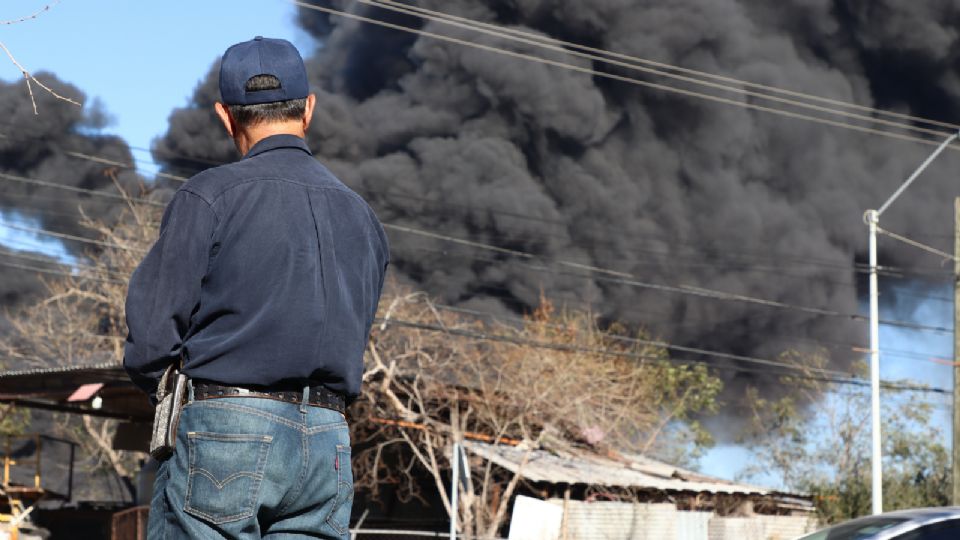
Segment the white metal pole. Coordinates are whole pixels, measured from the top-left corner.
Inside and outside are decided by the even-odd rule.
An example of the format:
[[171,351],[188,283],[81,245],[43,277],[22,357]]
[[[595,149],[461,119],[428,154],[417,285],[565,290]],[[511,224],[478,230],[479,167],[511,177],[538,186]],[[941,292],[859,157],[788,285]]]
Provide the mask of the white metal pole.
[[863,217],[869,227],[870,289],[870,345],[872,448],[872,511],[874,515],[882,513],[882,461],[880,395],[880,363],[877,252],[877,241],[878,223],[880,216],[919,176],[949,145],[960,137],[960,132],[955,132],[945,139],[937,148],[877,210],[868,210]]
[[869,224],[870,302],[870,341],[871,359],[870,363],[871,379],[872,454],[872,511],[874,515],[882,513],[882,463],[880,397],[879,324],[877,258],[877,231],[879,215],[876,210],[868,210],[864,217]]
[[450,540],[456,540],[457,530],[459,481],[460,445],[455,442],[453,446],[452,467],[451,492],[451,504],[450,527]]

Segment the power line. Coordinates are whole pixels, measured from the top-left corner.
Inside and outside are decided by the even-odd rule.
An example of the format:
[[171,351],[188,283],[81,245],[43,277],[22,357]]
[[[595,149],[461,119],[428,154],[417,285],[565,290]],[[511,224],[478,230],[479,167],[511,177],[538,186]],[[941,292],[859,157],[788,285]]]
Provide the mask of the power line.
[[[774,367],[784,367],[793,365],[783,362],[750,356],[733,354],[693,347],[679,345],[660,340],[645,339],[603,332],[603,337],[622,342],[662,348],[667,350],[708,356],[726,360],[733,360]],[[489,317],[499,321],[500,317],[491,313],[474,310],[461,310],[450,306],[436,305],[438,309],[449,311]],[[825,374],[847,377],[852,375],[841,371],[829,370],[822,368],[794,366],[794,369],[810,369]],[[525,319],[517,318],[509,318],[515,322],[524,323]],[[555,328],[562,328],[562,325],[549,325]]]
[[[745,361],[768,366],[782,367],[786,364],[770,360],[727,353],[677,345],[658,340],[643,340],[626,336],[616,336],[610,335],[615,339],[665,348],[678,351],[699,354],[705,354],[722,359]],[[68,272],[43,269],[44,272],[73,276],[73,274]],[[28,267],[20,265],[15,265],[11,263],[7,266],[13,266],[27,270],[40,270],[35,267]],[[821,370],[825,373],[841,376],[847,375],[837,371]],[[115,280],[106,280],[121,283]],[[8,254],[8,256],[17,256],[12,254]],[[30,257],[23,256],[25,259]],[[95,267],[86,267],[92,269]]]
[[[682,256],[639,249],[633,249],[639,252],[646,253],[651,257],[669,257],[671,265],[685,267],[697,267],[712,268],[730,271],[774,273],[779,277],[788,277],[798,279],[808,279],[807,276],[789,274],[784,270],[794,267],[794,264],[785,267],[756,265],[734,260],[726,261],[718,260],[712,262],[708,260],[693,262],[686,262],[679,260]],[[122,195],[83,188],[79,188],[25,177],[0,173],[0,179],[12,180],[18,182],[43,186],[118,200],[126,200]],[[900,291],[898,295],[948,302],[953,302],[952,298],[933,296]],[[61,212],[41,207],[34,210],[38,213],[66,217],[74,217],[75,213]],[[129,197],[130,201],[157,207],[165,207],[164,203],[137,197]],[[64,198],[55,198],[22,194],[11,194],[7,196],[25,198],[29,202],[34,199],[69,200]],[[818,279],[819,282],[857,289],[857,283]],[[618,258],[618,262],[628,262],[650,266],[658,266],[662,263],[654,261],[644,262],[640,259],[630,259]],[[851,271],[868,274],[869,270],[854,267]],[[834,266],[803,261],[812,266]],[[851,268],[834,265],[839,269],[851,270]],[[441,201],[428,200],[437,204],[445,204]],[[593,258],[598,261],[611,260],[602,258]],[[942,252],[936,251],[937,255],[944,256]],[[913,242],[907,238],[902,241]],[[460,205],[466,207],[470,205]]]
[[[376,317],[375,324],[395,325],[435,332],[439,332],[482,341],[495,341],[565,352],[575,352],[649,360],[656,360],[703,365],[709,368],[745,371],[737,366],[716,366],[700,361],[666,358],[662,356],[624,351],[618,351],[577,346],[532,340],[524,338],[479,332],[392,318]],[[870,381],[862,378],[845,375],[841,377],[817,377],[804,374],[788,375],[799,379],[818,380],[839,384],[865,387],[869,387]],[[919,385],[905,384],[883,381],[882,385],[886,390],[949,394],[950,390]],[[781,363],[780,368],[792,370],[804,369],[791,364]],[[751,370],[745,370],[749,372],[756,372]]]
[[[97,196],[101,196],[119,200],[124,200],[123,196],[111,193],[83,188],[78,188],[41,180],[32,179],[25,177],[0,173],[0,178],[28,184],[34,184],[52,188],[65,190]],[[540,222],[540,218],[504,212],[492,209],[480,208],[486,210],[499,214],[504,214]],[[166,206],[162,203],[141,198],[130,197],[130,201],[161,207]],[[437,204],[444,204],[448,206],[451,204],[435,200],[410,196],[399,195],[403,197],[418,199]],[[382,193],[367,189],[362,191],[369,193]],[[457,205],[462,207],[477,208],[469,205]],[[661,254],[664,256],[672,256],[669,254]]]
[[[400,4],[389,0],[353,0],[364,4],[494,36],[586,59],[711,88],[844,117],[880,124],[939,137],[947,134],[941,130],[926,128],[833,108],[768,94],[762,92],[665,71],[652,66],[653,62],[633,56],[628,56],[564,41],[564,42],[518,30],[499,26],[424,8]],[[800,96],[806,99],[817,99],[809,94],[788,91],[792,95]],[[657,63],[662,67],[675,71],[682,69],[672,65]],[[887,112],[869,107],[868,112],[879,115]],[[763,90],[784,93],[782,89],[766,86]],[[704,73],[686,69],[682,71],[704,77]],[[746,87],[755,87],[750,83],[735,81],[739,85]],[[924,118],[918,121],[927,122]]]
[[[410,199],[446,207],[455,207],[478,210],[525,220],[556,225],[567,225],[564,221],[543,218],[492,208],[433,199],[385,189],[356,188],[358,191],[369,194]],[[80,192],[96,196],[105,196],[116,198],[123,196],[88,189],[71,187],[53,182],[6,174],[7,178],[11,180]],[[56,147],[39,137],[27,137],[52,146],[54,151],[63,152],[73,157],[84,159],[92,159],[99,163],[106,163],[114,166],[135,169],[135,165],[123,163],[97,156],[64,150]],[[801,265],[827,267],[848,270],[849,266],[826,260],[821,261],[805,257],[795,257],[780,253],[779,258],[793,261],[790,266]],[[214,166],[224,164],[217,161],[168,152],[161,152],[168,156]],[[880,266],[879,271],[895,277],[900,277],[892,273],[916,273],[920,275],[928,275],[918,271],[889,266]],[[164,203],[141,198],[131,197],[133,201],[156,206],[163,207]],[[853,271],[860,273],[869,273],[870,269],[866,265],[856,264]],[[649,254],[676,258],[677,255],[646,250],[638,250]],[[737,258],[759,259],[750,253],[741,251]],[[185,176],[167,175],[168,178],[174,178],[179,181],[187,181]],[[670,239],[671,245],[685,245],[681,241]],[[541,233],[563,240],[566,236]],[[702,249],[699,245],[685,244],[694,249]],[[772,267],[769,271],[781,271],[776,267]],[[0,134],[4,138],[15,138],[8,135]],[[590,241],[595,244],[603,241],[595,240]],[[953,273],[943,272],[944,277]],[[738,264],[732,261],[728,264]],[[731,249],[724,250],[732,253]],[[148,149],[137,148],[144,151]]]
[[[614,271],[594,266],[555,260],[556,264],[574,269],[591,271],[601,275],[588,275],[566,272],[541,266],[542,271],[593,279],[599,281],[673,293],[697,296],[722,300],[743,302],[775,308],[797,311],[817,315],[830,316],[865,321],[869,321],[868,317],[857,314],[845,313],[834,310],[805,306],[689,285],[676,285],[652,283],[638,280],[630,273]],[[528,260],[541,260],[538,256],[531,253],[453,237],[433,232],[420,230],[415,228],[384,223],[384,228],[484,250],[500,253]],[[952,333],[952,329],[941,327],[922,325],[902,321],[880,320],[881,324],[923,330]]]
[[[417,6],[399,3],[394,0],[381,0],[373,2],[361,0],[365,3],[373,3],[385,8],[397,10],[397,8],[433,15],[448,20],[466,22],[469,28],[483,27],[492,29],[498,32],[527,37],[540,42],[578,49],[611,57],[697,76],[726,82],[757,89],[806,99],[885,116],[900,118],[905,120],[939,126],[953,130],[960,130],[960,125],[861,105],[853,103],[757,83],[651,60],[562,40],[522,30],[479,21]],[[384,4],[398,7],[392,9]],[[565,48],[562,52],[567,52]]]
[[[624,313],[637,315],[639,320],[644,327],[652,329],[658,327],[662,327],[674,330],[687,326],[706,327],[718,324],[714,319],[700,319],[681,323],[665,321],[659,321],[649,318],[653,316],[664,316],[664,311],[647,310],[634,306],[621,306],[620,310]],[[803,338],[795,336],[784,336],[765,333],[765,339],[788,343],[799,342],[808,342],[823,348],[841,348],[845,352],[856,352],[853,348],[862,348],[862,346],[838,342],[831,344],[809,338]],[[497,298],[506,304],[522,309],[530,309],[531,305],[509,294],[511,290],[505,287],[487,284],[481,289],[483,296]],[[587,301],[581,297],[557,293],[550,295],[550,299],[562,305],[568,305],[578,309],[586,306],[592,309],[602,307],[599,303]],[[750,316],[738,317],[737,322],[761,318],[756,314]],[[408,272],[414,277],[423,277],[424,271]],[[760,315],[766,319],[769,315]]]
[[[793,336],[769,335],[765,333],[765,339],[783,342],[809,342],[819,347],[834,348],[839,348],[844,352],[858,353],[858,357],[867,352],[866,346],[840,342],[826,342],[818,340]],[[930,355],[924,355],[891,349],[885,349],[881,352],[886,356],[896,356],[900,357],[909,356],[932,362],[934,357]],[[456,312],[461,312],[495,320],[500,319],[499,315],[462,308],[456,308],[445,306],[440,309]],[[492,294],[488,287],[484,293],[497,297],[501,297],[509,303],[513,303],[525,307],[529,307],[522,302],[512,297]],[[633,309],[627,309],[628,312],[654,313],[655,312]],[[673,323],[659,323],[676,329],[680,325]],[[583,304],[582,300],[578,298],[569,298],[578,305]],[[648,326],[655,324],[648,319],[643,323]],[[507,289],[496,286],[497,290],[509,291]],[[555,300],[561,298],[553,296]],[[695,324],[704,324],[702,321]]]
[[[291,0],[294,4],[309,9],[349,18],[363,22],[453,43],[490,52],[574,71],[590,75],[673,93],[757,111],[770,113],[790,118],[805,120],[835,127],[933,146],[939,146],[942,142],[929,139],[871,128],[779,109],[702,93],[597,70],[559,61],[474,42],[467,40],[405,26],[367,17],[344,11],[312,4],[297,0]],[[951,149],[960,150],[960,147],[951,147]]]
[[958,260],[955,256],[922,243],[881,228],[877,226],[877,232],[911,246],[945,259],[956,262]]
[[[687,285],[678,286],[645,282],[634,279],[633,274],[577,262],[560,260],[555,263],[576,270],[586,271],[604,275],[594,276],[585,276],[581,274],[566,274],[606,282],[675,293],[699,296],[723,300],[741,301],[771,307],[795,310],[817,315],[837,316],[859,320],[868,320],[865,316],[854,314],[846,314],[833,310],[803,306]],[[496,252],[529,260],[536,260],[541,258],[531,253],[492,245],[399,225],[384,223],[384,228]],[[144,250],[42,229],[5,224],[9,228],[37,234],[42,234],[64,239],[144,253]],[[953,332],[949,329],[896,321],[882,320],[882,324],[905,327],[920,330],[928,330],[942,332]],[[33,180],[16,176],[16,181]],[[43,182],[50,187],[59,185]],[[10,175],[6,175],[2,178],[11,179]],[[89,193],[100,193],[91,189]],[[162,204],[149,201],[157,206]],[[70,191],[78,190],[83,188],[74,188]],[[546,272],[551,270],[543,268]]]
[[[69,267],[70,265],[60,262],[53,258],[41,255],[34,255],[30,253],[24,253],[7,249],[0,249],[0,256],[10,257],[48,264],[63,267]],[[84,265],[77,264],[78,268],[79,267]],[[24,243],[17,243],[23,245],[23,244]]]
[[[659,340],[646,340],[632,337],[605,333],[605,337],[621,341],[663,348],[668,350],[709,356],[711,357],[791,370],[810,370],[833,377],[835,382],[840,382],[840,378],[848,378],[852,376],[843,372],[819,368],[803,367],[772,360],[754,357],[679,345]],[[594,349],[579,347],[575,348],[566,345],[508,338],[499,335],[496,340],[505,340],[518,344],[535,345],[539,347],[561,350],[622,356],[622,353],[600,349]],[[46,273],[77,278],[82,277],[98,281],[122,284],[126,281],[88,276],[78,276],[74,273],[61,270],[51,269],[0,261],[0,265],[30,271]],[[494,339],[488,334],[482,334],[471,332],[465,334],[461,331],[435,327],[446,332],[471,337],[481,337],[485,339]],[[404,324],[410,326],[410,322],[390,320],[390,323]],[[650,359],[663,359],[659,356],[646,356]],[[922,388],[905,387],[901,389],[918,390]],[[429,325],[425,326],[416,326],[428,330]],[[629,356],[639,357],[635,353]]]
[[[134,165],[84,153],[71,151],[64,151],[64,153],[72,157],[73,157],[120,168],[137,169]],[[154,172],[154,175],[160,177],[183,182],[188,179],[181,176],[165,173],[161,171]]]
[[[623,342],[654,346],[676,351],[710,356],[719,358],[761,363],[768,363],[777,361],[749,356],[726,353],[704,349],[677,345],[662,340],[652,339],[644,339],[604,332],[604,337]],[[440,304],[434,306],[440,310],[491,320],[502,324],[507,321],[519,324],[527,323],[527,319],[510,316],[506,317],[489,312]],[[952,366],[954,361],[926,354],[890,349],[884,349],[880,352],[885,356],[912,358],[938,364],[948,363]],[[842,344],[854,352],[869,353],[867,349],[850,344]],[[563,329],[563,325],[551,324],[550,327]],[[834,371],[845,376],[850,376],[846,372]],[[811,340],[815,343],[820,344],[815,340]]]
[[[645,360],[656,360],[703,365],[709,368],[770,374],[770,372],[747,369],[737,366],[718,366],[699,361],[690,361],[666,357],[662,355],[641,353],[577,346],[547,341],[540,341],[510,336],[452,328],[445,326],[422,323],[393,318],[386,319],[377,317],[374,322],[388,325],[395,325],[423,330],[438,332],[483,341],[502,342],[564,352],[574,352],[594,354],[605,356],[621,357]],[[802,367],[784,363],[771,362],[762,362],[766,367],[775,367],[787,370],[779,375],[792,375],[797,371],[803,371]],[[849,375],[840,372],[834,372],[817,368],[808,368],[841,380]],[[747,363],[757,363],[751,360]]]
[[[433,331],[484,341],[495,341],[565,352],[576,352],[648,360],[668,361],[673,363],[682,364],[702,365],[708,368],[755,373],[772,374],[767,371],[753,370],[737,366],[725,365],[717,366],[705,362],[672,358],[659,355],[576,346],[480,332],[476,332],[391,318],[388,319],[377,317],[375,323]],[[811,367],[804,367],[786,363],[750,357],[740,356],[693,348],[687,348],[662,342],[642,340],[623,336],[605,335],[613,338],[658,347],[763,365],[800,373],[778,373],[782,376],[856,386],[870,386],[868,381],[841,372]],[[111,283],[123,283],[122,281],[88,276],[78,276],[72,273],[59,270],[28,266],[0,260],[0,265],[34,272],[38,272]],[[916,385],[904,384],[885,381],[881,384],[886,390],[947,394],[949,390]],[[808,375],[807,371],[815,371],[825,376],[819,377]]]
[[[828,349],[832,349],[847,353],[855,353],[858,357],[870,352],[867,345],[825,340],[821,338],[816,339],[805,337],[765,333],[764,340],[786,343],[802,342]],[[939,364],[945,361],[952,362],[951,360],[940,358],[933,355],[897,349],[884,348],[881,353],[887,357],[911,358]],[[480,317],[502,322],[501,319],[509,321],[519,322],[524,320],[518,317],[506,317],[488,312],[446,305],[437,305],[438,309]],[[504,287],[486,286],[484,290],[484,294],[523,308],[529,308],[528,304],[508,294],[510,290]],[[642,325],[649,327],[662,325],[674,329],[684,325],[670,322],[658,322],[648,319],[644,319]],[[579,305],[597,306],[580,298],[555,295],[550,297],[553,300],[569,300]],[[645,317],[650,314],[662,315],[661,312],[631,308],[623,308],[628,313],[641,314]],[[703,326],[711,324],[709,320],[699,320],[686,324]],[[494,291],[502,291],[502,294],[494,294]],[[626,336],[611,336],[615,338]]]
[[[766,359],[737,355],[715,351],[680,346],[661,341],[647,340],[612,334],[605,335],[615,340],[647,345],[730,360],[734,360],[772,367],[793,370],[802,370],[802,367]],[[108,279],[89,276],[79,276],[69,271],[36,267],[13,263],[0,260],[0,265],[25,270],[77,278],[81,277],[101,281],[122,284],[126,281]],[[535,342],[539,347],[559,350],[585,352],[608,355],[621,356],[625,354],[600,349],[580,348],[575,349],[565,345],[545,342]],[[844,372],[811,367],[805,369],[836,377],[850,376]],[[519,341],[513,338],[499,336],[496,340],[507,340],[519,344],[534,344],[532,341]],[[654,355],[643,355],[628,353],[632,357],[652,359],[663,359],[663,357]],[[408,326],[412,323],[394,319],[389,319],[389,324],[400,324]],[[458,330],[445,329],[449,333],[459,334]],[[463,334],[468,337],[482,335],[475,333]],[[481,334],[488,336],[487,339],[495,339],[491,335]],[[0,253],[0,255],[11,256],[12,254]],[[64,265],[53,263],[60,267]]]
[[[446,207],[458,207],[478,210],[511,217],[554,225],[565,225],[561,220],[552,220],[486,207],[454,203],[386,190],[376,190],[368,188],[358,188],[358,191],[371,194],[412,199]],[[779,260],[791,260],[790,268],[800,265],[809,266],[830,267],[847,271],[850,267],[833,261],[812,259],[808,257],[796,257],[780,253]],[[11,180],[70,190],[97,196],[102,195],[101,191],[65,186],[52,182],[27,178],[8,174]],[[73,157],[83,156],[80,159],[92,159],[99,163],[105,163],[118,167],[135,168],[135,166],[97,156],[68,151],[55,147],[49,142],[36,137],[29,138],[53,146],[53,151],[64,152]],[[899,277],[903,274],[923,276],[940,275],[942,272],[911,270],[890,266],[879,266],[879,272],[892,277]],[[164,152],[169,156],[217,166],[223,163],[173,153]],[[676,259],[678,255],[647,250],[638,250],[651,255]],[[131,200],[161,207],[166,206],[162,203],[141,198],[131,197]],[[854,264],[854,271],[858,273],[870,273],[870,268],[862,264]],[[742,252],[736,258],[763,260],[746,252]],[[564,239],[569,237],[540,232],[539,234]],[[767,271],[782,273],[782,267],[772,267]],[[187,177],[167,175],[180,181],[186,181]],[[718,267],[717,263],[703,262],[703,266]],[[671,245],[685,245],[680,241],[670,239]],[[590,240],[594,244],[605,245],[603,240]],[[748,267],[753,271],[761,271],[757,265]],[[688,244],[692,249],[701,249],[700,245]],[[104,195],[116,198],[121,196],[108,193]],[[952,273],[944,271],[942,275],[952,277]],[[8,135],[0,134],[4,138],[15,138]],[[636,262],[635,258],[625,260]],[[731,260],[730,265],[737,264]],[[733,252],[730,248],[725,252]],[[622,257],[617,261],[625,261]],[[703,255],[697,254],[698,259]]]
[[[855,314],[848,314],[833,310],[804,306],[688,285],[674,285],[650,283],[634,279],[632,274],[566,261],[558,261],[557,263],[571,268],[604,274],[592,276],[570,272],[565,272],[541,266],[538,270],[606,282],[672,293],[684,294],[729,301],[736,301],[818,315],[839,317],[857,320],[869,320],[866,316]],[[539,260],[537,256],[530,253],[457,238],[412,228],[384,223],[384,228],[391,229],[510,255],[529,260]],[[36,228],[5,223],[1,225],[11,229],[37,234],[41,234],[64,239],[141,253],[146,253],[147,250]],[[951,333],[951,329],[901,321],[881,320],[881,324],[920,330]]]
[[[631,263],[632,267],[641,266],[652,266],[668,272],[675,268],[708,268],[720,271],[746,273],[762,273],[775,274],[779,279],[786,278],[801,281],[808,281],[814,278],[818,283],[858,290],[857,284],[852,281],[841,281],[788,272],[795,265],[781,266],[770,266],[756,265],[733,260],[711,259],[705,258],[701,261],[684,261],[682,255],[675,255],[667,253],[651,252],[650,257],[666,258],[666,260],[647,260],[639,259],[594,257],[594,261],[601,262],[606,261],[610,262]],[[897,290],[896,295],[953,303],[953,298]],[[448,254],[446,250],[431,250],[427,248],[418,248],[428,252]],[[855,273],[861,273],[860,269],[849,267],[842,267],[846,270]],[[884,272],[880,274],[886,277],[899,277]],[[498,259],[486,258],[487,262],[498,262]],[[499,238],[501,236],[488,234],[484,236]],[[643,253],[649,253],[641,249],[632,250]],[[862,273],[869,273],[865,269]]]
[[0,266],[27,271],[81,279],[118,284],[124,284],[125,281],[93,276],[78,275],[64,270],[52,268],[46,268],[27,265],[1,260],[0,261]]
[[[735,260],[738,258],[753,259],[750,255],[737,256],[728,261],[703,259],[695,262],[683,261],[681,255],[634,248],[633,252],[646,253],[648,257],[669,258],[668,264],[673,266],[714,268],[719,270],[759,273],[773,273],[780,277],[787,277],[804,280],[808,276],[791,274],[786,271],[804,263],[814,267],[833,268],[861,273],[869,273],[868,269],[856,264],[852,267],[835,264],[820,263],[808,260],[800,260],[787,266],[767,266]],[[118,200],[124,200],[123,196],[111,193],[63,185],[52,182],[0,173],[0,179],[10,180],[30,184],[34,184]],[[892,277],[902,277],[891,272],[905,273],[929,277],[928,273],[906,270],[893,267],[882,267],[880,274]],[[663,263],[656,261],[643,262],[647,259],[633,259],[618,257],[615,261],[623,263],[629,262],[634,265],[659,266]],[[932,296],[900,291],[898,295],[949,302],[953,302],[952,298]],[[75,217],[75,213],[62,212],[40,207],[33,210],[37,213],[54,215],[64,217]],[[34,199],[67,200],[69,199],[23,194],[10,194],[9,196],[23,198],[30,202]],[[139,197],[129,197],[130,201],[157,207],[165,207],[163,203]],[[853,282],[818,279],[818,282],[857,289],[857,285]],[[599,262],[615,260],[602,257],[595,257],[592,259]],[[593,245],[605,245],[602,239]],[[495,213],[500,213],[496,210],[480,208]],[[443,201],[429,201],[438,204],[444,204]]]
[[[802,367],[772,360],[720,352],[678,345],[658,340],[648,340],[613,334],[605,334],[606,337],[620,341],[657,347],[683,352],[710,356],[727,360],[733,360],[771,367],[793,370],[802,370]],[[30,266],[8,262],[0,260],[0,265],[31,271],[41,272],[70,277],[84,277],[94,280],[121,284],[125,281],[87,276],[80,276],[68,271]],[[536,342],[539,347],[560,350],[583,352],[618,356],[622,354],[601,349],[575,348],[566,345],[543,342]],[[850,377],[847,373],[808,366],[808,370],[835,377]],[[520,341],[513,338],[499,336],[496,340],[507,340],[519,344],[533,344],[532,340]],[[411,324],[404,321],[389,319],[389,324]],[[491,339],[488,334],[469,333],[463,335],[472,336],[484,335]],[[663,359],[659,356],[646,355],[650,359]],[[449,333],[457,333],[460,331],[445,329]],[[17,256],[9,253],[0,253],[6,256]],[[643,355],[630,354],[637,358]],[[58,263],[51,263],[60,266],[66,266]]]
[[[76,262],[72,263],[66,263],[44,256],[5,250],[0,250],[0,256],[10,257],[48,264],[64,268],[75,268],[81,270],[92,272],[102,272],[108,274],[119,276],[125,280],[127,276],[125,273]],[[17,243],[22,245],[24,243]]]
[[[825,349],[838,349],[846,351],[856,352],[864,347],[853,344],[820,340],[805,337],[770,334],[765,333],[764,338],[782,342],[804,342],[813,344]],[[645,320],[640,324],[643,328],[652,330],[656,326],[669,326],[669,328],[674,329],[689,325],[701,326],[710,324],[711,320],[699,319],[685,324],[662,321]],[[469,314],[476,317],[482,317],[494,320],[499,320],[501,316],[496,314],[467,308],[444,305],[442,309],[455,312]],[[565,307],[564,300],[572,300],[576,306],[586,306],[593,308],[599,304],[584,301],[578,298],[552,295],[548,299]],[[501,299],[521,307],[530,309],[529,305],[511,296],[489,294],[490,297]],[[650,314],[663,315],[662,312],[632,308],[624,308],[625,313],[649,315]],[[509,317],[505,319],[519,321],[523,319],[516,317]],[[508,289],[496,286],[495,290],[508,291]],[[755,317],[745,317],[750,319]]]
[[62,233],[50,231],[44,229],[24,226],[7,223],[0,223],[0,226],[15,230],[34,234],[38,234],[74,241],[101,246],[102,247],[109,247],[129,251],[146,254],[147,250],[132,247],[104,241]]
[[[357,190],[369,194],[382,194],[417,200],[437,205],[460,207],[481,210],[497,214],[533,221],[550,223],[560,225],[564,222],[534,217],[490,208],[464,204],[459,204],[389,191],[379,191],[368,189]],[[0,172],[0,178],[26,184],[30,184],[119,200],[126,200],[123,195],[97,190],[76,187]],[[723,265],[742,267],[751,271],[762,271],[782,273],[784,267],[774,267],[764,268],[733,260],[728,262],[718,263],[702,262],[697,265],[716,267]],[[835,263],[817,262],[808,258],[799,258],[789,266],[804,265],[835,268],[849,271],[850,267]],[[163,208],[166,204],[140,197],[130,197],[130,201]],[[646,253],[650,256],[667,257],[676,259],[678,255],[634,248],[634,251]],[[10,194],[9,196],[37,199],[46,197],[23,194]],[[854,272],[866,273],[870,270],[855,267]],[[893,267],[883,267],[887,271],[906,271]],[[629,259],[618,258],[619,261],[639,262],[639,259]],[[747,253],[736,257],[755,258]],[[567,238],[560,235],[550,235],[559,238]],[[856,286],[851,283],[845,283],[841,285]],[[58,215],[74,215],[60,212]],[[686,266],[693,266],[693,263],[685,263]],[[55,200],[68,200],[66,199],[51,199]],[[604,244],[600,241],[595,243]]]
[[142,204],[163,207],[165,204],[146,199],[86,188],[81,188],[57,183],[53,182],[0,172],[0,178],[14,182],[32,185],[37,185],[82,194],[90,195],[122,201],[128,200]]
[[74,219],[78,217],[78,212],[63,211],[46,205],[52,202],[56,203],[73,202],[77,201],[76,197],[53,196],[43,196],[20,193],[14,193],[12,194],[3,194],[1,198],[15,199],[14,205],[10,210],[15,213],[32,216],[36,215],[51,216],[57,218],[70,218]]
[[[588,264],[571,261],[558,261],[558,264],[580,270],[584,270],[613,276],[612,278],[593,276],[593,279],[643,287],[725,299],[759,303],[773,307],[784,307],[806,311],[811,313],[865,319],[863,316],[843,314],[835,311],[791,305],[779,302],[748,297],[690,286],[676,287],[665,285],[637,282],[630,273],[617,271]],[[530,253],[503,248],[469,240],[455,238],[449,236],[392,224],[384,224],[385,228],[391,228],[402,231],[502,253],[523,258],[531,259],[539,257]],[[41,185],[66,189],[72,191],[123,199],[120,195],[62,185],[4,173],[0,173],[0,178],[16,181],[34,183]],[[67,155],[76,156],[115,166],[131,167],[125,164],[97,156],[68,151]],[[99,243],[98,241],[36,229],[20,229],[29,232],[34,232],[89,243]],[[931,327],[910,323],[894,322],[899,326],[917,329],[948,331],[948,329]],[[164,204],[144,199],[137,201],[159,206]],[[123,246],[111,245],[110,247],[128,248]],[[892,322],[885,320],[885,325]]]
[[39,267],[20,264],[4,261],[0,261],[0,266],[8,267],[23,270],[34,272],[52,274],[64,276],[74,276],[71,273],[61,270]]

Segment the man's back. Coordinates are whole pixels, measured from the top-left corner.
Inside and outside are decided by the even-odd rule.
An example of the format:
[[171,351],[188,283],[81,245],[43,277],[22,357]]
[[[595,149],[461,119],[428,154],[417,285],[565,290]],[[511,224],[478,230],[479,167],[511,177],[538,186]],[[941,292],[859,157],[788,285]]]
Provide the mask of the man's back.
[[351,399],[359,393],[363,350],[379,297],[388,249],[382,228],[367,204],[310,156],[302,139],[281,134],[259,142],[242,161],[208,171],[190,180],[183,188],[203,197],[220,220],[211,240],[209,269],[202,285],[201,300],[184,347],[186,374],[191,377],[225,384],[302,387],[304,382],[322,385]]
[[[240,386],[301,388],[305,383],[322,385],[350,400],[359,393],[363,349],[376,309],[388,256],[385,234],[372,211],[362,199],[347,188],[311,156],[303,140],[292,135],[274,135],[256,144],[241,161],[203,172],[181,187],[164,218],[162,235],[172,228],[187,229],[196,248],[164,253],[163,236],[132,277],[128,316],[132,336],[145,335],[158,323],[151,319],[168,315],[140,304],[156,305],[156,298],[185,285],[163,271],[164,258],[175,257],[178,265],[205,269],[200,277],[199,304],[191,307],[182,346],[184,373],[193,379]],[[134,374],[163,352],[135,342],[128,345],[126,366]],[[189,227],[173,221],[190,219]],[[150,292],[140,299],[136,291]]]

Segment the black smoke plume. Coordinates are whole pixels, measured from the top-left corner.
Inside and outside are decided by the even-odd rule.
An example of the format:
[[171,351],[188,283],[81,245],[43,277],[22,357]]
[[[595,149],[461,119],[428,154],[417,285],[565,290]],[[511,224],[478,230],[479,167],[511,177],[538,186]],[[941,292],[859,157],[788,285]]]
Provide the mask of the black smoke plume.
[[[862,212],[880,205],[933,148],[645,88],[301,9],[298,22],[319,44],[306,61],[319,102],[308,140],[317,157],[371,202],[383,221],[536,254],[548,261],[563,260],[630,273],[645,282],[694,286],[845,313],[858,313],[867,235]],[[774,2],[759,0],[510,0],[414,0],[411,4],[618,52],[822,96],[950,121],[960,121],[958,64],[960,12],[953,1],[833,0]],[[501,312],[521,312],[536,304],[541,290],[554,300],[574,306],[590,305],[601,316],[642,325],[671,341],[735,353],[771,356],[789,348],[830,347],[837,368],[847,368],[853,345],[864,346],[868,327],[861,321],[634,287],[568,268],[546,272],[523,259],[390,230],[395,273],[451,304]],[[194,160],[230,161],[237,155],[211,112],[217,96],[216,65],[196,90],[192,106],[173,113],[168,133],[155,145],[155,156],[177,172],[204,168]],[[948,250],[952,231],[952,199],[958,193],[956,153],[950,151],[882,218],[884,227]],[[550,53],[348,1],[323,5],[604,71],[627,72],[572,56]],[[946,274],[936,259],[889,241],[881,242],[881,264],[899,266],[908,278],[921,271],[920,285]]]
[[[133,160],[128,146],[118,137],[97,134],[107,120],[106,115],[98,106],[89,104],[82,108],[58,99],[34,86],[34,96],[39,114],[35,114],[25,82],[19,80],[11,83],[0,83],[0,172],[10,177],[0,177],[0,210],[9,221],[26,221],[27,226],[82,237],[91,237],[91,232],[79,225],[83,215],[108,222],[116,218],[123,205],[120,201],[87,193],[79,193],[13,179],[18,178],[117,194],[119,185],[132,195],[140,195],[140,179],[129,168],[118,168],[82,158],[79,154],[130,164]],[[42,285],[36,273],[21,267],[37,267],[54,271],[64,271],[41,253],[23,253],[21,244],[12,244],[0,254],[0,301],[6,309],[42,293]],[[80,90],[50,74],[36,74],[39,80],[59,93],[82,101],[84,97]],[[63,240],[67,254],[80,259],[95,246],[84,242]],[[54,237],[36,236],[56,242]]]

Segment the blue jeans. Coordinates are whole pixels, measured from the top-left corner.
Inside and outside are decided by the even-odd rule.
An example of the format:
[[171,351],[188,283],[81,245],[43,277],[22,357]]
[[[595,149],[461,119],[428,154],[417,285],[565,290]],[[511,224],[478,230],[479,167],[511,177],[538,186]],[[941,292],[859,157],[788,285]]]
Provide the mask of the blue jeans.
[[292,539],[306,538],[347,539],[353,496],[353,483],[349,434],[343,415],[335,411],[319,407],[260,398],[239,397],[191,401],[184,407],[179,426],[175,453],[161,464],[157,472],[148,526],[149,540],[185,539]]

